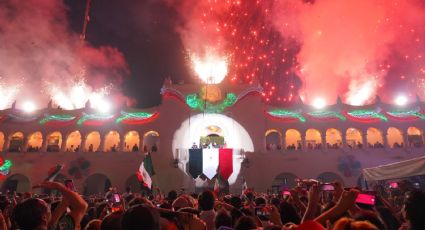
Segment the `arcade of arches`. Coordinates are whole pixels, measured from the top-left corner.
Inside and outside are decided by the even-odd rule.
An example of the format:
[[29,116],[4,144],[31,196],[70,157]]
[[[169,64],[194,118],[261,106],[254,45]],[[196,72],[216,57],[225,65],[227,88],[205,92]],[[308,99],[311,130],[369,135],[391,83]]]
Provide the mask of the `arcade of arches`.
[[114,152],[118,151],[127,152],[138,152],[143,149],[139,147],[142,145],[145,152],[149,151],[156,152],[159,147],[159,133],[151,130],[145,133],[141,141],[138,131],[132,131],[122,134],[115,130],[108,131],[102,138],[98,131],[93,131],[84,136],[77,130],[64,135],[58,131],[52,132],[44,136],[42,132],[38,131],[31,133],[26,136],[21,132],[15,132],[6,137],[4,133],[0,131],[0,151],[17,152],[57,152],[61,151],[68,152]]
[[327,129],[324,135],[318,129],[308,129],[302,134],[299,130],[293,129],[288,129],[282,135],[282,132],[276,129],[270,129],[265,132],[265,146],[267,150],[278,150],[283,148],[288,150],[311,149],[320,149],[324,148],[331,149],[339,149],[344,147],[356,149],[365,147],[372,148],[382,148],[387,147],[391,148],[414,147],[422,147],[424,142],[422,131],[415,127],[410,127],[404,131],[395,127],[389,127],[386,131],[382,131],[374,127],[369,127],[364,134],[356,128],[348,128],[345,132],[334,128]]

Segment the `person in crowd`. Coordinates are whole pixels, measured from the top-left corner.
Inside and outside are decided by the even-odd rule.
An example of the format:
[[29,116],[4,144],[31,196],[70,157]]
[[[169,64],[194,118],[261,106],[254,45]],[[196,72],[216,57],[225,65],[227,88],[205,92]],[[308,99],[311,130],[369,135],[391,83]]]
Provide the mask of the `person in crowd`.
[[214,222],[214,221],[216,214],[214,210],[215,199],[215,195],[210,191],[205,191],[203,192],[202,192],[198,199],[200,212],[200,218],[206,223],[207,227],[208,230],[212,230],[215,229]]

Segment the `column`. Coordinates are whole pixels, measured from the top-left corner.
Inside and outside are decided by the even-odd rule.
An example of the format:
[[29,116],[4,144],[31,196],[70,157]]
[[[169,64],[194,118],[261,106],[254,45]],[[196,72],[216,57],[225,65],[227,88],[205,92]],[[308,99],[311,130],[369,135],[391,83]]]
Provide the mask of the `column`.
[[104,144],[104,140],[106,136],[104,133],[99,133],[100,135],[100,143],[98,149],[94,152],[105,152]]
[[368,149],[366,148],[370,148],[369,147],[367,140],[367,134],[363,134],[362,132],[362,136],[363,148]]
[[347,149],[347,148],[346,133],[344,132],[341,133],[342,147],[343,149]]
[[[120,133],[120,140],[119,147],[118,151],[120,152],[124,152],[126,149],[125,136],[122,136]],[[131,149],[131,146],[130,147]]]
[[[301,134],[301,150],[305,150],[306,148],[306,139],[305,134]],[[298,143],[297,145],[297,151],[298,149]]]
[[326,150],[327,148],[326,135],[322,135],[321,137],[321,141],[322,149]]
[[80,146],[78,150],[78,152],[81,152],[79,153],[85,152],[86,141],[87,137],[86,133],[84,133],[80,132],[81,137],[81,141]]
[[42,133],[43,137],[42,146],[40,152],[45,152],[47,151],[48,137],[49,136],[45,135]]
[[66,150],[66,140],[63,140],[62,138],[62,142],[60,148],[60,152],[65,152]]

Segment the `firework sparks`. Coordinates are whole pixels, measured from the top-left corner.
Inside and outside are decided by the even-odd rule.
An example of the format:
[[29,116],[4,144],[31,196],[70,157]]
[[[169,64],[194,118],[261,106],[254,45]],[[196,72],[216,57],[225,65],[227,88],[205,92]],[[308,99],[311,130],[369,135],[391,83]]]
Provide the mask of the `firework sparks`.
[[198,76],[204,83],[213,84],[217,84],[221,82],[226,76],[228,72],[228,67],[227,58],[216,55],[209,51],[204,57],[200,57],[196,55],[191,56],[192,61],[194,70]]

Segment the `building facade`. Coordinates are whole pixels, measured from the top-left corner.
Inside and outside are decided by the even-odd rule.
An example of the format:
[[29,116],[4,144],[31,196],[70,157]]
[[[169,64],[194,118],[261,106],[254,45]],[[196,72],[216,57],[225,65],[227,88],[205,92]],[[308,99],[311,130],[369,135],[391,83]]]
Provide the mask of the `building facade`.
[[396,106],[383,103],[378,98],[374,104],[363,106],[351,106],[339,102],[320,110],[301,103],[285,108],[272,107],[262,102],[260,86],[210,85],[182,85],[166,82],[161,91],[163,99],[161,105],[146,109],[120,108],[110,113],[100,113],[89,108],[68,111],[51,107],[30,113],[11,108],[0,112],[0,147],[3,159],[12,161],[9,174],[3,177],[1,188],[7,190],[29,191],[31,187],[46,178],[50,169],[57,164],[65,164],[57,180],[73,179],[79,191],[89,194],[101,192],[111,185],[123,190],[128,185],[137,190],[138,184],[135,174],[146,153],[150,151],[156,175],[152,178],[155,185],[164,191],[183,188],[190,191],[213,185],[211,181],[193,178],[187,174],[188,150],[194,146],[198,147],[210,145],[234,149],[233,173],[229,180],[231,192],[240,192],[244,180],[257,191],[277,190],[284,186],[293,186],[295,178],[311,178],[327,181],[339,180],[349,187],[362,182],[361,169],[424,156],[423,129],[425,125],[424,104],[420,101],[403,106]]

